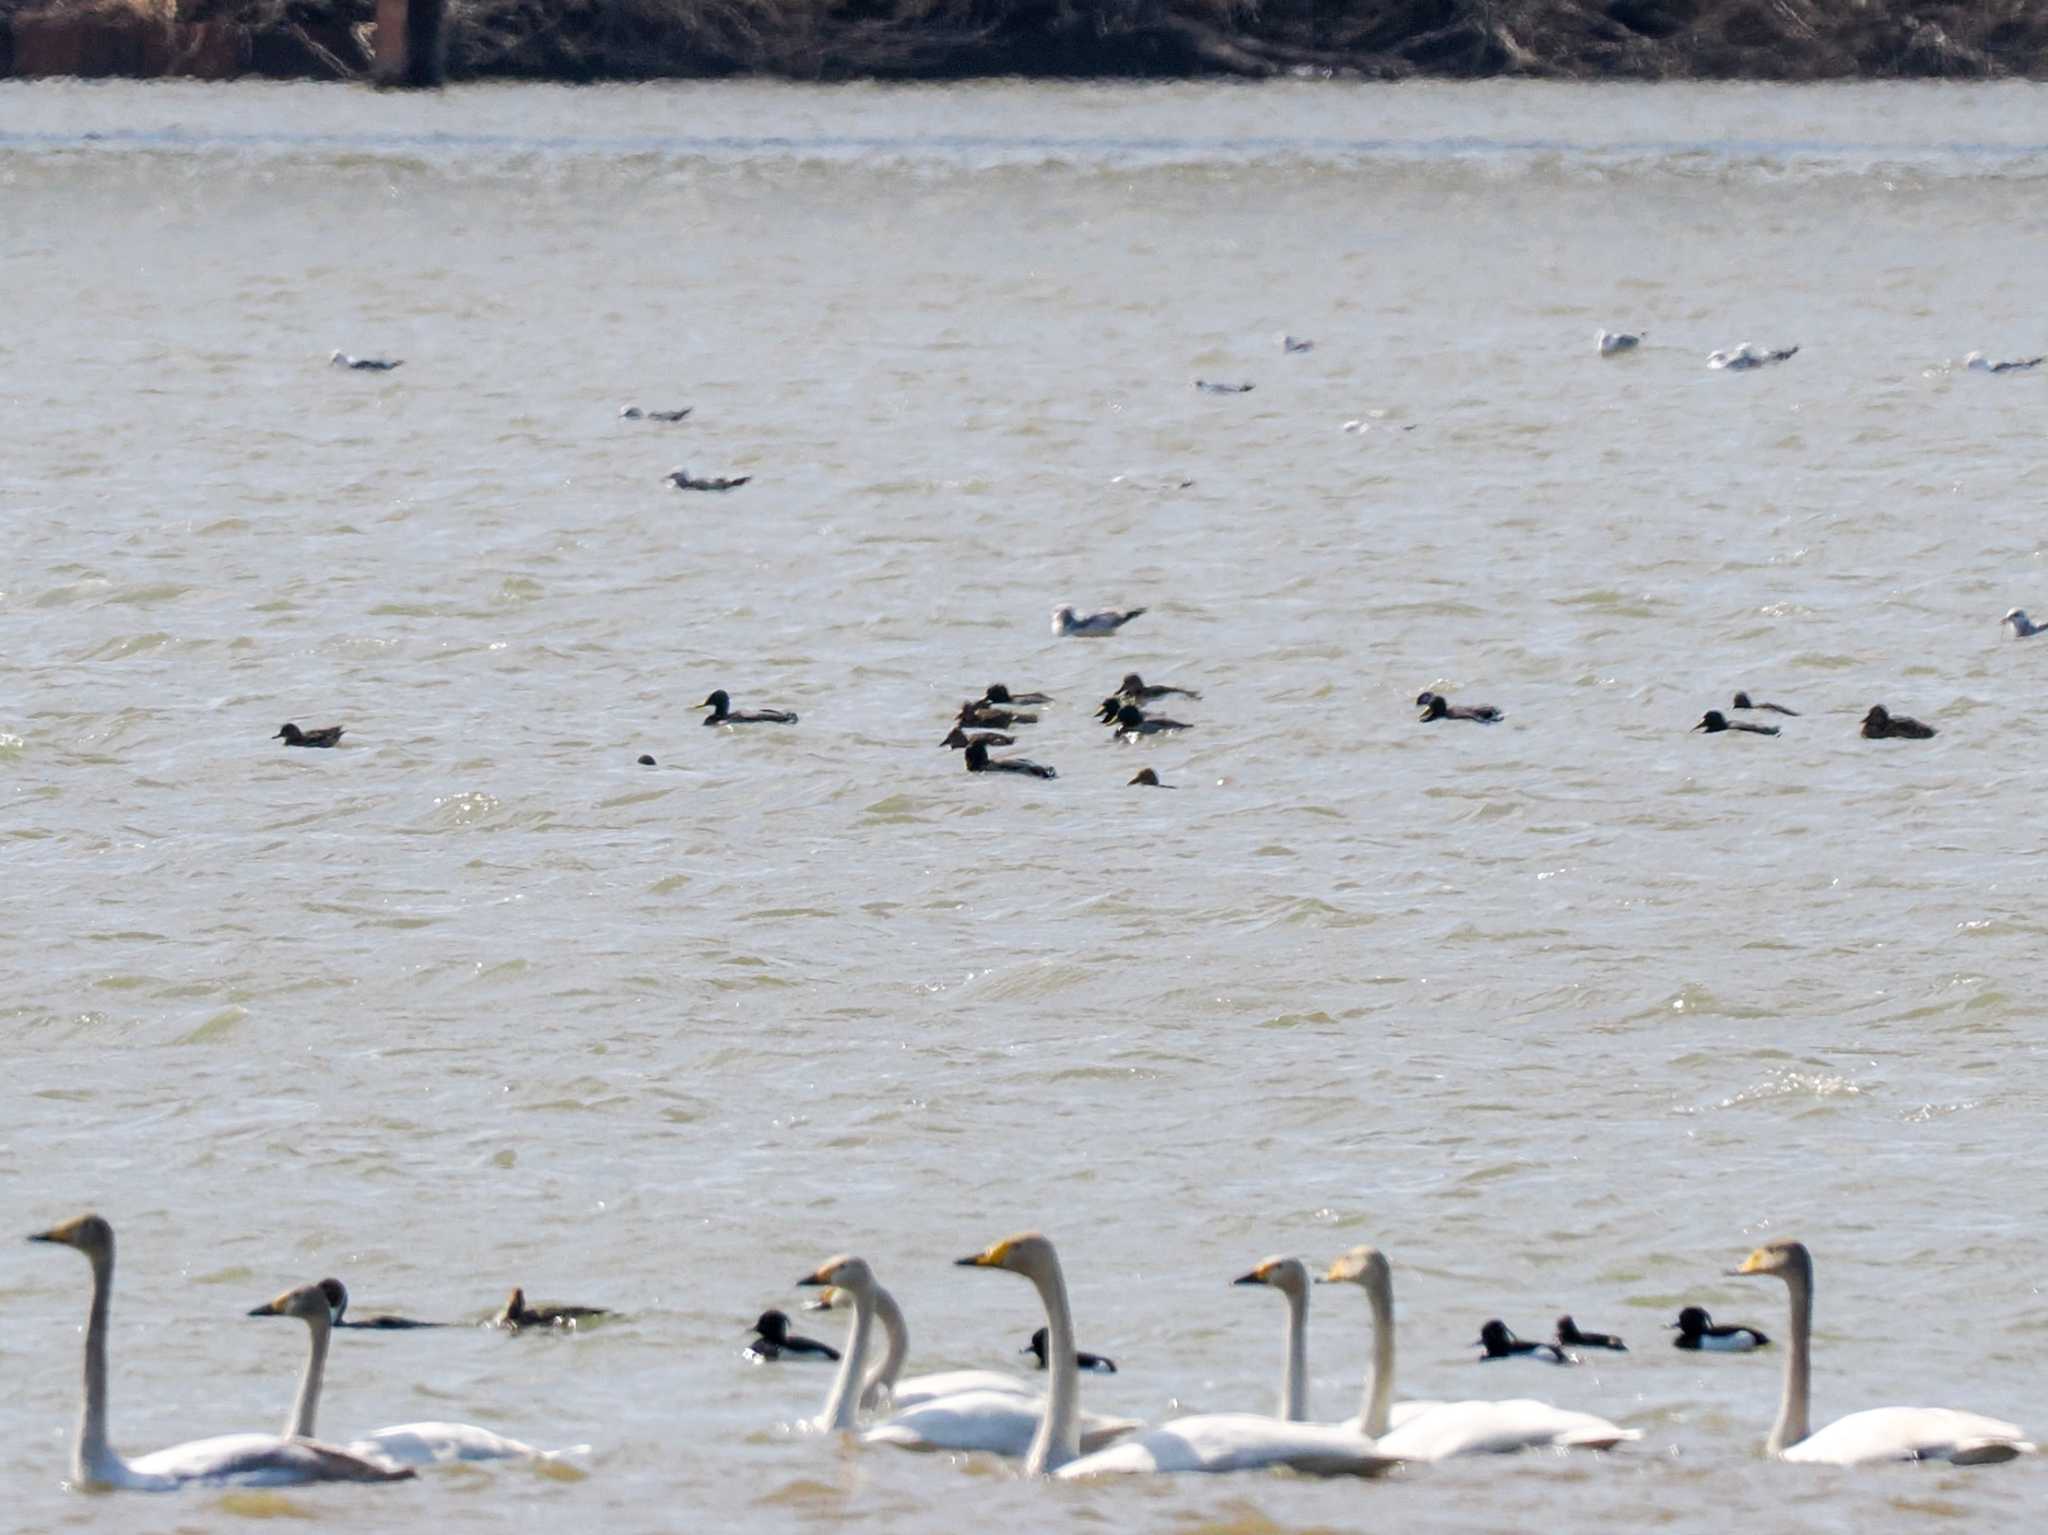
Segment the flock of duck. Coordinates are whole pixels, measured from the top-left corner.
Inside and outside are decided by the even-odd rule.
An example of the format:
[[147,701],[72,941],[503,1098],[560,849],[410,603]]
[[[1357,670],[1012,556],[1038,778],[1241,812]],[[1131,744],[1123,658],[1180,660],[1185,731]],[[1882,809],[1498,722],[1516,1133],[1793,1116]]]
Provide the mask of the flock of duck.
[[[793,1334],[786,1312],[763,1313],[747,1352],[756,1359],[827,1357],[838,1364],[821,1411],[807,1426],[878,1446],[1020,1457],[1022,1473],[1073,1479],[1116,1474],[1243,1471],[1279,1467],[1314,1475],[1376,1476],[1404,1464],[1531,1450],[1609,1450],[1642,1438],[1640,1430],[1529,1398],[1394,1401],[1395,1341],[1391,1263],[1375,1246],[1354,1246],[1329,1263],[1313,1282],[1358,1285],[1369,1301],[1372,1351],[1358,1413],[1337,1423],[1309,1421],[1306,1325],[1312,1272],[1297,1256],[1270,1256],[1232,1283],[1276,1290],[1287,1305],[1282,1373],[1274,1411],[1189,1414],[1152,1425],[1083,1410],[1079,1396],[1082,1373],[1116,1373],[1113,1361],[1079,1352],[1063,1269],[1049,1238],[1024,1231],[957,1260],[956,1267],[1009,1270],[1035,1286],[1046,1320],[1025,1350],[1036,1356],[1047,1383],[1003,1371],[955,1370],[904,1377],[910,1338],[903,1310],[861,1256],[834,1256],[795,1282],[852,1311],[844,1350]],[[127,1459],[111,1446],[108,1422],[108,1336],[115,1249],[113,1228],[98,1214],[83,1214],[29,1239],[74,1248],[91,1263],[92,1289],[84,1345],[83,1399],[71,1470],[75,1486],[160,1492],[187,1486],[259,1486],[408,1480],[422,1467],[453,1461],[548,1460],[588,1453],[589,1445],[549,1451],[472,1424],[421,1421],[376,1429],[343,1443],[315,1437],[331,1336],[340,1327],[395,1329],[439,1325],[396,1316],[347,1321],[348,1292],[333,1278],[292,1288],[247,1314],[304,1322],[310,1348],[282,1431],[217,1435]],[[1980,1466],[2033,1452],[2019,1426],[1954,1408],[1883,1407],[1852,1413],[1815,1432],[1809,1422],[1814,1268],[1806,1247],[1781,1239],[1756,1248],[1733,1273],[1779,1279],[1788,1287],[1789,1323],[1780,1407],[1764,1449],[1782,1460],[1849,1465],[1914,1459]],[[1576,1363],[1575,1347],[1627,1352],[1619,1337],[1581,1331],[1567,1315],[1553,1343],[1521,1341],[1499,1320],[1482,1329],[1483,1359]],[[1689,1306],[1679,1317],[1677,1347],[1713,1352],[1748,1352],[1770,1343],[1756,1328],[1714,1325],[1704,1310]],[[531,1307],[516,1289],[492,1322],[505,1328],[572,1327],[605,1314],[590,1307]]]

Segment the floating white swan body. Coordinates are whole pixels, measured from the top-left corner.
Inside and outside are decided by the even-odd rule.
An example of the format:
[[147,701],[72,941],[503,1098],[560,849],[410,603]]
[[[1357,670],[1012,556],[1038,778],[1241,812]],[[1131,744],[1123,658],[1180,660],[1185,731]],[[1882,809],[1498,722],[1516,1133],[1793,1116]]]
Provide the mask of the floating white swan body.
[[1305,1325],[1308,1274],[1298,1259],[1279,1257],[1267,1259],[1234,1283],[1270,1285],[1288,1300],[1287,1356],[1283,1374],[1279,1418],[1250,1414],[1201,1414],[1175,1419],[1061,1467],[1056,1474],[1067,1479],[1113,1474],[1218,1473],[1281,1467],[1318,1475],[1374,1476],[1393,1468],[1399,1461],[1377,1452],[1372,1442],[1351,1427],[1305,1423],[1307,1383]]
[[1356,1282],[1367,1290],[1375,1320],[1375,1362],[1363,1411],[1351,1424],[1375,1436],[1378,1453],[1394,1459],[1433,1461],[1479,1454],[1509,1453],[1532,1448],[1605,1448],[1641,1438],[1639,1431],[1623,1428],[1594,1415],[1561,1409],[1530,1399],[1405,1403],[1400,1411],[1391,1408],[1394,1364],[1391,1272],[1385,1256],[1373,1247],[1355,1247],[1336,1260],[1325,1277],[1328,1282]]
[[[86,1214],[29,1239],[69,1246],[85,1255],[92,1264],[93,1290],[85,1343],[84,1399],[73,1461],[73,1480],[77,1485],[127,1490],[164,1491],[191,1485],[279,1486],[332,1481],[381,1482],[412,1478],[413,1471],[374,1461],[329,1444],[262,1434],[236,1434],[188,1442],[127,1461],[109,1445],[107,1430],[107,1336],[115,1250],[112,1226],[96,1214]],[[321,1315],[326,1316],[325,1296],[320,1297]]]
[[1782,1239],[1755,1249],[1735,1273],[1748,1276],[1763,1275],[1780,1278],[1788,1286],[1790,1325],[1780,1409],[1766,1444],[1767,1453],[1786,1460],[1847,1466],[1901,1460],[1942,1460],[1964,1465],[1999,1463],[2035,1450],[2019,1426],[1970,1412],[1933,1408],[1889,1407],[1854,1412],[1813,1433],[1808,1430],[1813,1272],[1809,1250],[1800,1242]]
[[[382,1428],[350,1441],[350,1453],[380,1458],[409,1467],[453,1462],[551,1458],[588,1449],[580,1446],[571,1452],[545,1451],[472,1424],[424,1421]],[[290,1290],[248,1313],[251,1317],[282,1316],[304,1320],[309,1330],[310,1352],[285,1433],[294,1439],[314,1435],[332,1326],[332,1298],[323,1285],[313,1284]]]
[[[964,1370],[913,1378],[894,1390],[914,1398],[904,1409],[864,1433],[862,1441],[924,1451],[979,1451],[1012,1456],[1027,1454],[1047,1417],[1053,1399],[1039,1395],[1027,1382],[995,1372]],[[833,1388],[817,1424],[825,1429],[852,1430],[860,1405],[886,1400],[908,1349],[907,1327],[901,1309],[863,1260],[844,1255],[829,1261],[799,1284],[835,1286],[848,1294],[855,1314]],[[1109,1443],[1141,1426],[1137,1421],[1082,1413],[1070,1402],[1068,1414],[1078,1445],[1096,1446]],[[878,1369],[863,1375],[874,1322],[880,1320],[888,1337],[887,1352]]]

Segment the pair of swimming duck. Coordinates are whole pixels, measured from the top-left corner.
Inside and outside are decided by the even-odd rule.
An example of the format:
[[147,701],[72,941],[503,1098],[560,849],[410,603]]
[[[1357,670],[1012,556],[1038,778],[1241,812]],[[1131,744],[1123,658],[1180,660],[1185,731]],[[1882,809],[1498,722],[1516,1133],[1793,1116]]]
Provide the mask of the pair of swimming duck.
[[[1861,736],[1867,739],[1929,739],[1937,733],[1935,728],[1909,716],[1893,715],[1882,705],[1873,705],[1861,722]],[[1778,726],[1729,719],[1718,710],[1708,710],[1693,730],[1709,733],[1735,732],[1774,736],[1782,733]],[[1768,712],[1796,718],[1799,711],[1774,703],[1753,701],[1745,691],[1734,694],[1733,708],[1740,711]]]
[[[742,1355],[756,1362],[772,1362],[785,1359],[804,1359],[833,1362],[841,1359],[840,1351],[829,1344],[791,1332],[791,1317],[779,1309],[771,1309],[761,1314],[753,1326],[753,1335]],[[1049,1329],[1040,1326],[1020,1353],[1034,1355],[1038,1370],[1047,1368]],[[1106,1357],[1077,1351],[1077,1366],[1084,1372],[1117,1374],[1116,1364]],[[832,1309],[832,1299],[822,1305],[814,1305],[812,1309]]]
[[[499,1309],[485,1325],[512,1332],[538,1328],[574,1329],[585,1323],[611,1314],[604,1308],[567,1304],[529,1305],[522,1287],[515,1287]],[[346,1286],[337,1278],[327,1277],[317,1283],[326,1298],[332,1327],[371,1330],[404,1330],[436,1328],[458,1325],[386,1314],[350,1320],[345,1317],[351,1300]]]
[[[1542,1343],[1518,1338],[1501,1320],[1487,1321],[1475,1346],[1482,1348],[1481,1362],[1515,1358],[1532,1359],[1555,1364],[1574,1364],[1579,1362],[1572,1349],[1598,1349],[1627,1353],[1626,1344],[1616,1335],[1583,1331],[1569,1314],[1558,1318],[1554,1340]],[[1679,1333],[1673,1347],[1684,1350],[1722,1352],[1747,1352],[1769,1345],[1769,1338],[1759,1330],[1745,1325],[1715,1325],[1706,1309],[1695,1306],[1683,1307],[1677,1321],[1668,1326]]]

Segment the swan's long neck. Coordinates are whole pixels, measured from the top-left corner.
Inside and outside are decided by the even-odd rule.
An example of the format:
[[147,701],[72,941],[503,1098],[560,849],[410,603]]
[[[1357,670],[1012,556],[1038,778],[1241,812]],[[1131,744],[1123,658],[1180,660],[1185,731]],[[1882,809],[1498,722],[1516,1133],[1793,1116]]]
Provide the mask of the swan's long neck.
[[1054,1258],[1033,1279],[1044,1305],[1048,1326],[1047,1365],[1051,1380],[1045,1413],[1029,1446],[1022,1469],[1026,1476],[1047,1474],[1079,1456],[1078,1415],[1079,1375],[1071,1313],[1062,1271]]
[[119,1456],[109,1446],[107,1431],[107,1349],[114,1260],[112,1251],[91,1254],[93,1284],[84,1350],[83,1399],[73,1463],[74,1480],[83,1485],[116,1483],[123,1466]]
[[1361,1407],[1361,1428],[1366,1437],[1377,1438],[1387,1433],[1394,1390],[1395,1360],[1394,1315],[1390,1281],[1379,1275],[1367,1287],[1373,1322],[1373,1361]]
[[331,1319],[321,1312],[307,1318],[310,1341],[309,1353],[299,1384],[294,1406],[284,1431],[286,1437],[314,1438],[316,1418],[324,1379],[324,1368],[331,1339]]
[[1286,1347],[1279,1410],[1282,1419],[1291,1422],[1306,1422],[1308,1387],[1306,1352],[1306,1331],[1308,1296],[1305,1287],[1284,1292],[1288,1308]]
[[1778,1455],[1809,1437],[1810,1352],[1813,1293],[1813,1282],[1810,1260],[1796,1266],[1785,1276],[1789,1294],[1789,1344],[1786,1355],[1780,1409],[1766,1446],[1767,1454]]
[[850,1289],[853,1305],[853,1316],[847,1340],[832,1387],[818,1421],[820,1427],[832,1431],[847,1431],[855,1428],[860,1404],[867,1353],[875,1315],[874,1294],[871,1288]]
[[907,1358],[909,1339],[906,1320],[902,1309],[885,1287],[876,1286],[874,1290],[874,1307],[876,1316],[884,1331],[885,1351],[882,1359],[867,1375],[861,1391],[860,1404],[863,1409],[878,1408],[895,1386]]

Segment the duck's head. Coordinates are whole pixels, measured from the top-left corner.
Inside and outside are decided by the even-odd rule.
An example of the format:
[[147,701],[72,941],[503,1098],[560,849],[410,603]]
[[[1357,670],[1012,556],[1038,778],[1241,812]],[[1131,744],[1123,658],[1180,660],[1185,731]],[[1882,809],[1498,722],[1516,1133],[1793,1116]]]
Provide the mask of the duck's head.
[[1117,715],[1117,723],[1120,728],[1126,730],[1133,729],[1144,724],[1146,716],[1136,705],[1126,703],[1119,708]]
[[965,748],[965,760],[969,771],[982,771],[987,765],[989,760],[987,748],[978,742],[971,742]]
[[1697,1306],[1687,1306],[1682,1309],[1676,1321],[1668,1326],[1676,1329],[1689,1336],[1703,1333],[1711,1324],[1710,1315],[1705,1309]]
[[1035,1231],[1026,1231],[1003,1239],[976,1253],[955,1260],[955,1266],[1003,1269],[1030,1277],[1035,1277],[1051,1271],[1057,1267],[1055,1251],[1048,1238]]
[[710,693],[705,700],[696,707],[701,708],[710,708],[717,714],[727,713],[730,709],[730,697],[725,689],[717,689]]
[[517,1326],[528,1312],[522,1287],[514,1287],[493,1320],[496,1326]]
[[1111,696],[1103,699],[1095,717],[1106,723],[1115,723],[1119,712],[1125,704],[1120,696]]
[[1064,627],[1072,623],[1076,616],[1074,608],[1063,605],[1056,609],[1053,618],[1054,624],[1059,627]]
[[1120,684],[1120,694],[1136,694],[1142,691],[1145,685],[1139,673],[1133,672],[1125,675]]
[[786,1313],[778,1309],[770,1309],[762,1313],[753,1325],[753,1333],[770,1342],[780,1344],[788,1338],[790,1319]]
[[1803,1242],[1781,1238],[1758,1247],[1732,1272],[1734,1276],[1757,1276],[1776,1277],[1789,1282],[1811,1281],[1811,1257]]
[[1044,1364],[1049,1348],[1049,1327],[1041,1326],[1034,1331],[1025,1347],[1018,1352],[1035,1355]]
[[246,1314],[251,1317],[282,1316],[302,1320],[311,1325],[322,1324],[331,1325],[336,1316],[323,1282],[299,1286],[281,1293],[270,1301],[252,1309]]
[[1424,722],[1444,718],[1448,713],[1448,703],[1441,695],[1433,693],[1425,693],[1418,696],[1418,702],[1424,711],[1420,717]]
[[280,739],[290,742],[299,740],[304,737],[300,727],[295,724],[287,721],[271,739],[275,740]]
[[954,749],[961,749],[966,747],[971,743],[963,727],[956,725],[946,738],[941,743],[942,747]]
[[1142,769],[1129,781],[1127,786],[1161,786],[1155,770],[1148,767]]
[[1692,729],[1696,731],[1718,732],[1727,729],[1726,717],[1719,711],[1709,709]]
[[1883,727],[1889,723],[1890,718],[1887,708],[1882,705],[1873,705],[1867,713],[1862,722],[1865,726],[1874,727]]
[[1973,349],[1966,354],[1964,361],[1966,367],[1978,367],[1987,365],[1986,355],[1981,351]]
[[1745,692],[1738,691],[1734,696],[1732,702],[1732,707],[1738,710],[1746,710],[1754,707],[1749,695]]
[[327,1300],[330,1312],[331,1321],[337,1325],[343,1320],[349,1303],[349,1296],[345,1285],[338,1279],[330,1277],[319,1280],[319,1286]]
[[1307,1268],[1298,1258],[1283,1255],[1269,1257],[1231,1283],[1237,1285],[1267,1285],[1291,1296],[1298,1296],[1306,1293],[1309,1281]]
[[2003,616],[2002,623],[2010,624],[2016,627],[2024,627],[2030,623],[2028,616],[2023,608],[2013,607]]
[[96,1213],[87,1213],[73,1218],[47,1230],[31,1235],[28,1240],[72,1247],[92,1259],[111,1257],[114,1247],[114,1234],[110,1223]]
[[828,1259],[809,1274],[796,1281],[798,1287],[826,1289],[827,1295],[823,1298],[829,1301],[834,1291],[844,1291],[855,1297],[873,1292],[875,1281],[871,1269],[865,1260],[857,1256],[842,1254]]
[[330,352],[330,365],[344,365],[347,359],[345,353],[338,348]]
[[1477,1343],[1491,1353],[1508,1353],[1510,1344],[1515,1341],[1512,1331],[1500,1319],[1492,1319],[1483,1325]]
[[990,704],[1009,704],[1012,700],[1012,696],[1006,685],[999,683],[991,683],[986,689],[983,701]]

